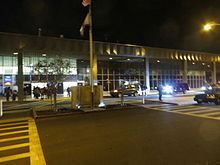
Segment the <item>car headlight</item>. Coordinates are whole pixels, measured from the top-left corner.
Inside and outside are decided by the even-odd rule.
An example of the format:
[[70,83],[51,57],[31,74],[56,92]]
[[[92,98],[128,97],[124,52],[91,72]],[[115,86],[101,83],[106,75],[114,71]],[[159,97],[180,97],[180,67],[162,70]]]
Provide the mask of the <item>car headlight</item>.
[[168,85],[164,87],[163,86],[163,90],[167,93],[172,93],[173,91],[173,90],[172,86],[168,86]]
[[207,88],[210,90],[213,88],[210,86]]
[[206,90],[206,87],[204,86],[201,87],[202,90]]

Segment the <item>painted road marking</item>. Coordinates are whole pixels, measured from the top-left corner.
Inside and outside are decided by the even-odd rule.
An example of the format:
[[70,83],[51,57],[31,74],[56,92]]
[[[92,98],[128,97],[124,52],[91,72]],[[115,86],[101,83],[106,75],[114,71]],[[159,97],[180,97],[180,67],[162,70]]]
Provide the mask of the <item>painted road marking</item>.
[[[25,158],[29,160],[31,165],[46,165],[45,159],[43,154],[37,129],[35,122],[32,118],[23,118],[19,119],[12,119],[0,121],[0,131],[5,131],[1,133],[0,134],[0,141],[1,143],[6,142],[12,142],[18,140],[27,139],[28,141],[17,143],[19,144],[14,144],[10,145],[6,143],[6,145],[0,147],[0,152],[6,152],[8,156],[1,156],[0,154],[0,164],[3,163],[14,160],[15,161],[19,159]],[[27,151],[19,150],[26,147],[30,148],[29,149],[29,151],[25,150]],[[28,133],[28,135],[22,135],[18,133]],[[16,129],[24,129],[26,130],[13,131]],[[13,151],[19,152],[21,153],[12,154],[15,152]],[[7,135],[7,137],[3,136]],[[11,156],[10,152],[12,152]]]
[[4,110],[4,114],[18,113],[29,112],[30,112],[31,109],[24,109],[22,110]]
[[29,146],[29,143],[21,143],[23,144],[10,145],[11,146],[0,147],[0,151],[8,150],[13,149],[25,147]]
[[26,153],[25,153],[13,155],[2,157],[0,157],[0,163],[1,163],[5,162],[19,159],[26,158],[30,157],[30,153],[28,152]]
[[28,128],[28,125],[24,125],[26,126],[17,126],[4,128],[0,128],[0,131],[10,130],[22,128]]
[[43,152],[40,142],[40,141],[37,129],[35,122],[32,118],[29,123],[30,128],[29,126],[30,142],[30,146],[31,160],[30,158],[31,162],[31,165],[39,164],[42,165],[46,165],[46,163]]
[[30,137],[26,135],[26,136],[13,137],[13,138],[0,139],[0,142],[5,142],[12,141],[26,139]]
[[[29,124],[26,122],[21,122],[17,123],[10,123],[2,125],[5,127],[11,126],[15,126],[25,124]],[[2,128],[1,124],[0,127],[1,128]]]
[[4,133],[0,133],[0,137],[3,136],[10,135],[23,133],[27,133],[29,131],[27,130],[22,130],[20,131],[13,131]]
[[207,118],[211,119],[220,120],[220,111],[219,107],[213,107],[193,105],[186,105],[182,106],[178,105],[162,106],[158,107],[159,106],[152,106],[154,105],[148,106],[142,105],[142,107],[143,107],[154,110],[163,111],[168,112],[182,114],[197,117]]

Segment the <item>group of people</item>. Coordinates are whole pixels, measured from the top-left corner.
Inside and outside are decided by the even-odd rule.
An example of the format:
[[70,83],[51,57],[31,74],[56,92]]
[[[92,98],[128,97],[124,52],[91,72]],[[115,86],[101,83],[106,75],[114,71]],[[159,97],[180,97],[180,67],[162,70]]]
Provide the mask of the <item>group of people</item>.
[[5,96],[7,101],[10,101],[10,96],[12,99],[12,101],[16,101],[17,96],[18,94],[17,90],[13,90],[9,87],[5,88]]
[[34,98],[36,99],[40,99],[38,98],[44,99],[46,95],[47,98],[50,98],[51,97],[53,92],[53,88],[51,87],[45,87],[41,88],[37,87],[34,87],[33,92]]

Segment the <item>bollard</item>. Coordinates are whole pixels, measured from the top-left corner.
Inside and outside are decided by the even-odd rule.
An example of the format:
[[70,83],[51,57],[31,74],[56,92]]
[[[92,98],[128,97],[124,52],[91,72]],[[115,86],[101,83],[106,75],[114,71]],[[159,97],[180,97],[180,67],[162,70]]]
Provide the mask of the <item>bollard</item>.
[[3,103],[1,99],[0,102],[0,116],[3,116],[3,104],[2,106]]
[[124,106],[124,94],[122,90],[121,95],[121,106]]
[[142,103],[145,104],[145,94],[143,90],[142,93],[143,98]]

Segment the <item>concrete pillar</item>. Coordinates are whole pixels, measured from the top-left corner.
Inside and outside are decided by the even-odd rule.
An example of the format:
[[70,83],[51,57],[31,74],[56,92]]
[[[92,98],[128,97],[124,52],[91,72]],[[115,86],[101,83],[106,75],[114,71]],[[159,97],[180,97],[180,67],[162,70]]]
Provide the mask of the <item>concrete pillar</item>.
[[187,79],[188,81],[187,77],[188,69],[187,60],[184,60],[183,63],[183,82],[186,83],[187,83]]
[[23,77],[23,54],[22,50],[19,50],[17,58],[18,60],[18,74],[17,78],[18,90],[18,101],[23,101],[24,97],[24,85],[23,80],[24,82]]
[[97,72],[98,72],[97,63],[97,56],[94,52],[93,57],[93,77],[94,85],[98,85]]
[[216,84],[216,80],[217,82],[216,77],[216,62],[213,62],[213,68],[212,77],[212,81],[215,85]]
[[145,86],[147,87],[147,91],[150,91],[150,77],[149,64],[149,57],[146,57],[145,60]]

